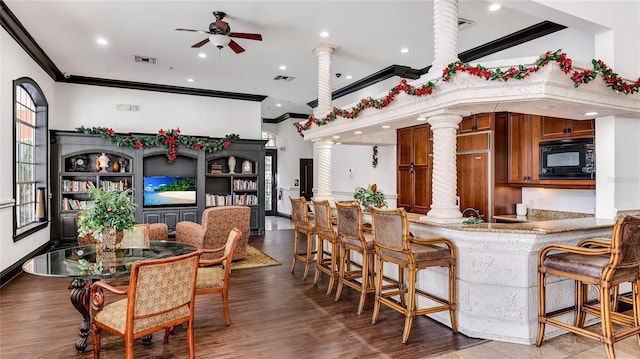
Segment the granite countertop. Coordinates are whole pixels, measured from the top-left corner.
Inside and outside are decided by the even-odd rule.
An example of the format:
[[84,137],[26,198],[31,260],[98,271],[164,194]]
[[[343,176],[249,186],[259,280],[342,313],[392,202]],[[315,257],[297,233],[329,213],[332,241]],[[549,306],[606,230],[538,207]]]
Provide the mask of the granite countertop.
[[612,228],[615,222],[614,220],[591,217],[546,220],[540,221],[505,223],[485,223],[475,224],[447,223],[445,224],[430,222],[424,219],[424,215],[410,213],[408,216],[410,222],[427,225],[465,231],[494,232],[519,233],[540,234],[548,234],[584,230]]

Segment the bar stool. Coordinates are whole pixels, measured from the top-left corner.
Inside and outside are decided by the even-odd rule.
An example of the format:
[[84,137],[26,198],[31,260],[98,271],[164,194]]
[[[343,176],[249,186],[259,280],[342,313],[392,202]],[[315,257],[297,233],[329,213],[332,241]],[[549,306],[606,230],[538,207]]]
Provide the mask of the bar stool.
[[[408,339],[414,317],[442,311],[449,311],[452,331],[457,333],[457,323],[455,314],[456,304],[456,252],[455,247],[451,241],[445,238],[415,238],[410,236],[409,226],[406,211],[402,208],[391,210],[382,210],[370,206],[372,220],[373,240],[376,253],[376,293],[372,319],[372,324],[376,323],[379,313],[381,303],[401,313],[406,316],[403,333],[402,342],[406,343]],[[449,276],[448,287],[448,299],[443,299],[415,287],[419,270],[434,266],[447,267]],[[402,272],[407,271],[406,286],[401,274],[397,286],[388,289],[383,287],[383,263],[394,263],[400,268]],[[439,304],[431,307],[417,308],[416,298],[417,294]],[[401,298],[400,303],[393,298],[398,296]],[[406,303],[402,300],[407,296]]]
[[[333,229],[330,204],[328,200],[313,200],[315,231],[317,237],[316,264],[316,270],[314,278],[314,285],[317,284],[320,273],[324,273],[329,276],[329,282],[327,291],[327,295],[331,293],[335,279],[339,273],[338,261],[339,253],[339,245],[336,233]],[[329,252],[324,249],[325,242],[328,244]]]
[[[297,260],[305,264],[303,279],[306,279],[311,264],[316,262],[313,257],[316,253],[313,249],[313,238],[315,234],[315,226],[309,222],[309,215],[307,203],[304,197],[294,198],[290,197],[292,208],[292,218],[295,227],[294,234],[294,238],[293,261],[291,269],[291,273],[294,272],[296,261]],[[299,234],[304,234],[306,237],[306,251],[301,252],[299,248]]]
[[[340,254],[338,284],[335,299],[335,301],[339,301],[344,285],[354,289],[360,293],[360,298],[357,311],[358,316],[362,313],[367,293],[375,293],[374,272],[374,266],[375,250],[372,237],[369,230],[365,235],[365,230],[363,224],[363,219],[362,210],[359,204],[355,202],[349,203],[336,203],[337,211],[337,231],[338,241],[340,245]],[[362,258],[361,264],[359,265],[351,260],[351,253],[359,253]]]
[[[536,346],[540,346],[543,342],[545,327],[548,324],[603,342],[607,358],[612,359],[616,357],[614,347],[615,342],[635,335],[640,346],[640,297],[638,293],[640,286],[640,216],[621,215],[617,219],[613,229],[611,240],[589,239],[582,241],[578,246],[556,245],[549,245],[542,248],[538,258],[538,330]],[[576,307],[547,313],[546,304],[547,275],[566,278],[576,281],[575,291]],[[632,316],[612,311],[612,300],[615,304],[619,300],[616,287],[623,282],[632,282]],[[601,319],[602,333],[595,333],[584,329],[586,313],[597,316]],[[575,311],[575,320],[573,325],[554,319],[555,316]],[[598,289],[598,299],[594,302],[587,301],[587,285],[592,285]],[[627,327],[614,333],[612,322]]]

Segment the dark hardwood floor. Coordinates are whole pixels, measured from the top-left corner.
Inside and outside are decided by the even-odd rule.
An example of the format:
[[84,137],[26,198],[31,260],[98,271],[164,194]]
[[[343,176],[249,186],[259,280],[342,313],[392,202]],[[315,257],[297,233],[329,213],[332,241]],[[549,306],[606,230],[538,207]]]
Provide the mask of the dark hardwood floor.
[[[415,318],[408,344],[401,344],[404,317],[388,308],[382,307],[378,324],[371,325],[372,297],[368,297],[363,315],[356,315],[358,295],[345,286],[340,302],[334,302],[333,295],[326,296],[327,277],[322,275],[317,287],[312,284],[313,272],[305,281],[301,280],[303,268],[299,263],[294,274],[290,273],[293,232],[289,230],[269,231],[263,236],[251,236],[250,243],[279,261],[283,265],[233,271],[230,286],[230,312],[232,325],[225,325],[219,296],[197,296],[195,327],[196,353],[198,358],[394,358],[423,357],[476,345],[485,341],[451,333],[449,328],[425,317]],[[74,348],[81,317],[69,302],[69,278],[46,278],[23,273],[0,290],[0,358],[93,358],[90,338],[86,353],[77,354]],[[135,358],[187,358],[185,329],[180,326],[167,344],[163,344],[161,332],[155,335],[150,346],[136,341]],[[102,335],[102,358],[124,358],[123,340],[107,334]]]

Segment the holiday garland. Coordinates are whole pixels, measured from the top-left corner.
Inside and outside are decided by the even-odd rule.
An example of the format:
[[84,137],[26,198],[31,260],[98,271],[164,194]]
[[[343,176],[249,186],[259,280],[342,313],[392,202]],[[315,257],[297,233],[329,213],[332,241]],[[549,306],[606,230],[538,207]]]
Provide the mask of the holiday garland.
[[77,132],[87,134],[98,134],[107,139],[111,142],[121,147],[125,147],[137,149],[149,148],[159,146],[164,146],[166,150],[166,155],[170,163],[176,159],[178,146],[182,146],[196,150],[202,150],[208,153],[216,152],[228,148],[231,143],[239,139],[238,134],[230,134],[220,139],[212,141],[194,137],[182,135],[179,128],[167,130],[160,129],[155,136],[124,136],[117,134],[112,128],[94,127],[88,128],[82,127],[76,128]]
[[594,59],[592,61],[592,70],[574,71],[572,67],[572,60],[559,49],[554,52],[548,51],[539,57],[537,61],[533,64],[513,66],[503,71],[499,68],[490,70],[480,65],[473,66],[459,61],[449,64],[443,71],[442,77],[417,87],[407,84],[407,79],[402,79],[399,84],[390,89],[385,97],[377,99],[371,97],[363,98],[354,106],[350,109],[333,108],[324,118],[317,118],[312,115],[303,123],[293,123],[299,134],[304,138],[304,131],[308,130],[312,125],[323,126],[333,121],[338,117],[353,119],[359,116],[360,112],[369,108],[383,109],[392,103],[397,95],[403,92],[408,95],[419,97],[432,94],[438,81],[449,82],[457,73],[462,72],[490,81],[508,81],[509,79],[522,80],[550,63],[556,62],[565,74],[571,73],[571,79],[574,84],[574,88],[578,88],[582,84],[587,84],[601,74],[606,85],[616,92],[627,94],[632,94],[640,91],[640,77],[633,84],[625,81],[602,61]]

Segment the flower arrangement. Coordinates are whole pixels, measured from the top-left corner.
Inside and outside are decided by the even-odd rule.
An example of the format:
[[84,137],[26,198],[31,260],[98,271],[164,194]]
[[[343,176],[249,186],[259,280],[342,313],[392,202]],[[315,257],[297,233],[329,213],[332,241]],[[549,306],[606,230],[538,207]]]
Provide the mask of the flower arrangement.
[[312,125],[321,126],[326,125],[340,117],[351,119],[357,118],[362,111],[369,108],[383,109],[391,104],[399,93],[420,97],[431,95],[436,89],[436,84],[440,81],[447,84],[457,73],[464,73],[491,81],[523,80],[531,74],[538,71],[543,67],[551,63],[557,63],[562,71],[570,76],[574,88],[578,88],[582,84],[586,84],[595,79],[599,73],[603,80],[612,91],[628,95],[640,92],[640,78],[634,82],[626,82],[601,60],[592,59],[592,69],[579,72],[573,69],[571,59],[560,49],[554,51],[548,51],[540,56],[535,63],[531,64],[513,66],[504,70],[498,68],[491,70],[480,65],[474,66],[458,61],[450,64],[444,69],[441,77],[417,87],[408,84],[406,79],[402,79],[399,84],[390,89],[385,97],[377,99],[370,97],[362,99],[350,109],[333,108],[324,118],[317,118],[312,115],[305,122],[293,124],[302,138],[305,130],[311,129]]
[[220,139],[214,141],[210,141],[200,138],[182,135],[179,128],[167,130],[160,129],[155,136],[125,136],[119,135],[111,128],[96,127],[86,128],[83,125],[75,130],[80,133],[91,134],[98,134],[107,139],[118,146],[139,149],[161,146],[165,147],[167,157],[170,162],[175,161],[177,154],[178,146],[182,146],[196,150],[203,150],[209,153],[216,152],[228,148],[230,143],[239,139],[238,134],[230,134]]
[[78,220],[78,233],[82,236],[91,235],[98,241],[102,240],[105,229],[113,233],[120,231],[132,229],[135,223],[134,214],[135,216],[136,206],[130,199],[132,192],[131,188],[121,192],[113,191],[106,191],[99,188],[90,188],[88,192],[91,202],[87,209],[82,212]]
[[367,207],[367,209],[370,204],[377,208],[387,207],[386,196],[383,191],[377,191],[377,184],[371,184],[367,188],[361,187],[356,187],[353,197],[362,205]]

